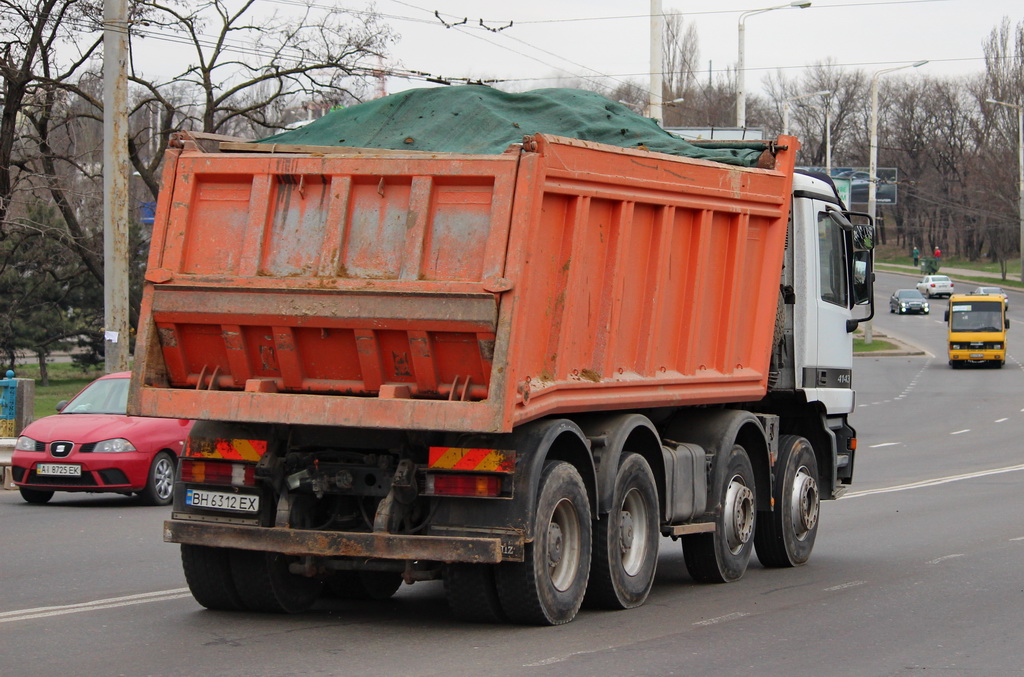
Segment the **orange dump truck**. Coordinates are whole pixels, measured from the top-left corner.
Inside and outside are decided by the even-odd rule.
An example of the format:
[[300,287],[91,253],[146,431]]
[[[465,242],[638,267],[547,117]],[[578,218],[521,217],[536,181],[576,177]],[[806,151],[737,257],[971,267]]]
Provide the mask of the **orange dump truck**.
[[499,154],[471,155],[219,143],[184,133],[166,160],[143,301],[131,401],[135,414],[198,419],[179,465],[165,541],[179,543],[187,582],[199,603],[213,609],[296,611],[308,607],[326,587],[337,595],[384,600],[405,583],[442,578],[453,614],[471,620],[556,624],[572,620],[586,596],[595,606],[618,609],[642,605],[652,585],[662,536],[681,542],[687,569],[699,581],[740,579],[754,550],[765,566],[795,566],[807,561],[817,533],[819,500],[836,498],[852,478],[855,435],[848,421],[854,402],[851,378],[854,313],[870,299],[870,225],[855,225],[828,181],[794,171],[795,138],[766,143],[760,169],[537,134]]

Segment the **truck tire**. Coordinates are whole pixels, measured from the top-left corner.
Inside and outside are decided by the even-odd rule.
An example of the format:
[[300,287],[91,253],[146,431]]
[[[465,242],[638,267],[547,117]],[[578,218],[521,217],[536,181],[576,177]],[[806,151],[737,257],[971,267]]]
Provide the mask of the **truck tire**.
[[235,587],[231,569],[229,549],[195,545],[182,544],[180,548],[183,569],[186,581],[193,596],[200,605],[211,610],[236,611],[245,608]]
[[653,584],[658,557],[659,529],[658,495],[653,474],[647,461],[637,453],[626,453],[622,457],[615,479],[611,509],[605,519],[593,523],[594,552],[591,576],[585,601],[588,606],[617,610],[638,607],[644,603]]
[[503,609],[498,594],[495,572],[496,565],[454,563],[446,567],[444,577],[444,590],[449,607],[457,618],[463,621],[481,623],[505,623],[508,619]]
[[159,506],[168,505],[171,501],[173,494],[173,486],[175,470],[174,461],[171,455],[166,452],[159,452],[153,459],[149,472],[146,486],[139,494],[141,501],[147,505]]
[[801,436],[783,435],[780,439],[778,460],[776,464],[776,481],[773,489],[774,511],[759,512],[757,529],[755,535],[755,549],[759,560],[765,567],[793,567],[805,564],[808,560],[814,545],[819,522],[820,497],[816,457],[809,441]]
[[234,550],[231,554],[231,569],[236,588],[244,607],[253,611],[273,613],[298,613],[306,610],[316,601],[322,589],[322,580],[291,574],[288,568],[290,558],[279,553],[242,550]]
[[403,581],[401,573],[393,571],[383,571],[360,570],[356,571],[343,571],[333,574],[326,582],[328,588],[333,595],[341,599],[358,600],[375,600],[380,601],[390,599],[399,589]]
[[725,470],[721,483],[713,489],[715,493],[714,505],[718,506],[715,532],[685,536],[681,539],[686,567],[691,576],[699,582],[723,583],[736,581],[743,576],[752,554],[756,519],[756,502],[754,478],[751,463],[744,448],[739,445],[734,445],[723,460]]
[[498,591],[502,606],[510,621],[523,624],[558,625],[571,621],[577,614],[586,592],[592,552],[591,512],[586,488],[578,471],[568,462],[548,461],[541,474],[536,510],[533,542],[526,545],[523,562],[507,562],[496,568]]

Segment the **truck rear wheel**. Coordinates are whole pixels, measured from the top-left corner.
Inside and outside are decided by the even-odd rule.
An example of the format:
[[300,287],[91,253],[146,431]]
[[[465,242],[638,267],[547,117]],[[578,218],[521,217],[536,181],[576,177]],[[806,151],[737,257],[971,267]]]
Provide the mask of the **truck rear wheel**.
[[756,503],[754,477],[750,460],[742,446],[734,445],[723,461],[725,465],[724,480],[714,489],[716,493],[714,504],[719,506],[715,532],[684,536],[682,540],[684,559],[688,571],[694,579],[701,582],[718,583],[732,582],[742,577],[752,555],[756,517]]
[[542,472],[537,501],[533,542],[526,545],[524,561],[503,563],[496,569],[499,598],[510,621],[523,624],[556,625],[569,622],[576,616],[586,592],[592,552],[591,513],[586,488],[578,471],[568,463],[549,460]]
[[236,550],[231,553],[231,569],[238,593],[244,606],[253,611],[276,613],[298,613],[306,610],[317,600],[322,588],[322,580],[291,574],[288,568],[290,557],[277,553],[242,550]]
[[446,567],[444,578],[444,588],[448,605],[457,618],[464,621],[482,623],[496,623],[508,621],[499,599],[495,577],[495,565],[455,563]]
[[780,439],[778,460],[776,466],[776,482],[773,488],[774,511],[760,513],[755,539],[755,547],[758,559],[765,567],[795,567],[807,562],[813,549],[819,520],[820,498],[816,457],[809,441],[801,436],[783,435]]
[[180,548],[183,569],[187,584],[195,600],[204,607],[211,610],[236,611],[245,608],[235,586],[230,561],[230,549],[186,544],[182,544]]
[[658,523],[658,497],[653,474],[646,460],[636,452],[623,455],[615,480],[611,510],[605,519],[593,523],[594,537],[594,553],[592,570],[587,595],[587,603],[606,609],[624,609],[638,607],[645,602],[653,583],[657,562],[659,534]]

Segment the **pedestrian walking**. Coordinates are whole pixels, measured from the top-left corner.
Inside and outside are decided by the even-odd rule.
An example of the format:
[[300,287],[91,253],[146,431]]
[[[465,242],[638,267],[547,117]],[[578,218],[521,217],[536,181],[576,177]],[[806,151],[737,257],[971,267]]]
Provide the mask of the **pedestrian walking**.
[[934,257],[936,260],[940,260],[942,256],[942,254],[941,250],[937,245],[934,250]]
[[912,250],[913,264],[916,269],[919,265],[919,260],[920,252],[917,246],[915,245]]

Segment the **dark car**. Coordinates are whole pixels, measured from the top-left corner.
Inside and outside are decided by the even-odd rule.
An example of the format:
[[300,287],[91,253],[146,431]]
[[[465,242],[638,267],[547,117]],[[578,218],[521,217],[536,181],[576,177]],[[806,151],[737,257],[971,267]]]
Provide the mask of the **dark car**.
[[104,376],[92,382],[67,404],[58,405],[60,413],[40,419],[27,426],[17,440],[12,459],[13,479],[25,500],[31,503],[45,503],[57,492],[108,492],[140,495],[145,503],[164,506],[170,502],[175,466],[192,425],[188,420],[127,416],[126,411],[130,373],[124,372]]
[[891,313],[904,314],[909,314],[913,313],[922,314],[929,314],[930,310],[929,303],[919,291],[915,289],[899,289],[891,295],[889,304]]

